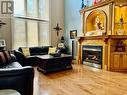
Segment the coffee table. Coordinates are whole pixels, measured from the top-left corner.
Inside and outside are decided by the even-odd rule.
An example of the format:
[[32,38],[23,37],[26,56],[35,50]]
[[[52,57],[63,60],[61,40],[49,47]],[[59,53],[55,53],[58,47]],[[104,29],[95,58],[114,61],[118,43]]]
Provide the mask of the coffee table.
[[72,60],[72,56],[70,55],[64,54],[60,54],[62,55],[58,57],[54,57],[50,55],[47,55],[37,56],[38,58],[38,65],[37,69],[45,74],[57,71],[63,70],[72,69],[72,65],[71,64]]

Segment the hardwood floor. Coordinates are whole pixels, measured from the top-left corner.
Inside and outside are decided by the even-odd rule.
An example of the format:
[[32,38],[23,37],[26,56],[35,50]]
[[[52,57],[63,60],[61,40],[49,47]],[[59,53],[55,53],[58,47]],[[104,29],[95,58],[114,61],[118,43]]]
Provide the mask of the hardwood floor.
[[69,70],[56,73],[45,75],[44,75],[36,70],[36,67],[35,70],[35,76],[34,95],[127,95],[127,73],[110,72],[106,71],[99,70],[91,67],[88,67],[84,65],[75,65],[77,64],[73,65],[73,70]]

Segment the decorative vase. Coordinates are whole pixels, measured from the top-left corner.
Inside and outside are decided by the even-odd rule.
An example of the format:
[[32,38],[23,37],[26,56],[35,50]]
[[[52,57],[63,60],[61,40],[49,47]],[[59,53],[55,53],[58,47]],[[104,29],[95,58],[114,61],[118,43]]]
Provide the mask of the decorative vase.
[[124,33],[123,23],[124,21],[123,20],[122,13],[119,21],[119,28],[117,32],[118,35],[123,35]]
[[117,32],[118,35],[123,35],[124,34],[124,30],[123,29],[119,29]]

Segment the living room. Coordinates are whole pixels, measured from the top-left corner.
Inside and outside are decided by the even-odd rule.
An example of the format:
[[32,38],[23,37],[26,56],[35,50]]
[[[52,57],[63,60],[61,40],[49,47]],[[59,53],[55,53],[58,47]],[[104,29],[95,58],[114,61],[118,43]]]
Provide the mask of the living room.
[[0,57],[0,95],[78,95],[127,95],[126,85],[127,75],[127,66],[126,62],[127,58],[127,26],[126,28],[127,20],[127,4],[126,0],[0,0],[1,15],[0,18]]

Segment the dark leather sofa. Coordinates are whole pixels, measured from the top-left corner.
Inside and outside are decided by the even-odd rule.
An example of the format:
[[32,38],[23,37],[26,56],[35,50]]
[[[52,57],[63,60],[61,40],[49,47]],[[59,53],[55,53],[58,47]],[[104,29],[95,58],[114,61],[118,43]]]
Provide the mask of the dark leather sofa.
[[22,95],[33,95],[33,87],[34,73],[34,69],[30,66],[21,67],[23,66],[17,62],[15,56],[13,55],[11,55],[11,59],[10,62],[3,65],[0,65],[0,89],[12,89],[17,91]]
[[[49,47],[52,47],[50,46],[45,46],[41,47],[29,47],[29,50],[27,47],[27,51],[31,52],[30,53],[30,56],[24,56],[24,55],[21,48],[17,49],[19,50],[14,50],[14,53],[18,61],[19,62],[24,66],[29,66],[29,65],[33,66],[37,66],[39,69],[37,70],[42,71],[43,71],[44,74],[50,73],[62,70],[72,69],[71,63],[72,59],[71,55],[66,55],[65,53],[67,52],[63,51],[65,50],[61,48],[57,48],[56,53],[53,53],[48,55]],[[45,59],[45,55],[46,56],[52,56],[47,58],[47,57]],[[65,55],[63,55],[64,53]]]
[[[36,47],[29,47],[30,54],[31,56],[38,55],[43,55],[48,54],[49,47],[53,47],[51,46],[40,46]],[[22,52],[22,47],[19,47],[18,51]]]
[[[24,66],[34,66],[35,65],[36,66],[37,65],[39,60],[38,61],[38,57],[35,56],[40,55],[44,55],[48,54],[49,48],[49,47],[53,47],[51,46],[40,46],[36,47],[29,47],[30,55],[30,56],[25,57],[22,52],[22,50],[20,46],[18,50],[14,50],[14,55],[15,55],[18,62]],[[65,54],[66,53],[66,49],[62,48],[57,48],[61,51],[60,52]]]

